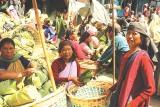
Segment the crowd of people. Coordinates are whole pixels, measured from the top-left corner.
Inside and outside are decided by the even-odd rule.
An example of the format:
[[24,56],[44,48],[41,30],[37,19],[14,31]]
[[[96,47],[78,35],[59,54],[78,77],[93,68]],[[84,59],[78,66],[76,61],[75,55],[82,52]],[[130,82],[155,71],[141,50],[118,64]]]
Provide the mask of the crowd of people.
[[[71,84],[75,84],[80,86],[84,84],[79,81],[79,77],[81,73],[81,69],[78,60],[94,60],[98,66],[103,66],[103,69],[107,69],[112,68],[112,60],[111,62],[113,51],[113,36],[115,36],[116,68],[116,73],[117,83],[107,90],[106,96],[110,96],[110,107],[148,107],[149,105],[150,97],[155,94],[156,95],[160,95],[160,56],[160,30],[158,26],[160,25],[160,12],[155,8],[149,8],[149,5],[145,4],[143,9],[141,13],[136,14],[133,10],[130,9],[130,5],[126,5],[124,9],[124,16],[120,18],[121,17],[115,17],[114,22],[114,28],[112,27],[112,23],[106,24],[98,22],[92,22],[92,15],[89,15],[84,18],[79,26],[76,25],[75,21],[72,20],[68,23],[65,19],[67,13],[58,13],[56,18],[52,21],[49,17],[42,19],[44,33],[46,40],[54,44],[58,47],[59,58],[53,61],[51,66],[54,78],[57,84],[64,84],[65,82],[67,88]],[[30,76],[34,71],[34,67],[32,63],[21,55],[15,53],[15,45],[13,40],[8,38],[3,38],[0,43],[0,50],[1,54],[0,59],[0,80],[13,79],[18,79],[24,76]],[[1,8],[2,12],[7,12],[10,16],[18,16],[18,12],[14,14],[8,13],[9,11]],[[16,20],[20,17],[12,17]],[[36,20],[34,24],[36,30]],[[1,1],[2,4],[7,1]],[[105,50],[104,47],[108,47]]]

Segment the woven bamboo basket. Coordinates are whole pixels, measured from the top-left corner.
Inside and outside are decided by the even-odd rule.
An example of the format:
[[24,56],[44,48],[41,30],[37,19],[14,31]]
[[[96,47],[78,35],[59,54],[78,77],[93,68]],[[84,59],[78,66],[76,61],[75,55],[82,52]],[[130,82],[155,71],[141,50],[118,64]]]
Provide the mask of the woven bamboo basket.
[[86,69],[97,70],[97,66],[96,62],[95,62],[91,60],[78,60],[79,63],[81,68]]
[[[74,95],[73,94],[74,92],[75,94],[78,89],[78,87],[74,85],[73,85],[69,87],[67,92],[67,96],[68,96],[70,101],[72,105],[72,107],[106,107],[108,103],[107,98],[107,96],[105,94],[97,97],[89,98],[80,98]],[[106,91],[105,87],[106,88],[108,88],[112,85],[110,83],[106,83],[106,85],[104,82],[100,81],[93,81],[87,84],[87,85],[91,87],[98,87],[102,88]],[[102,86],[99,84],[103,84]]]
[[43,98],[33,102],[34,103],[31,103],[24,105],[18,107],[67,107],[67,105],[66,92],[64,87],[59,88],[56,92],[55,92],[48,95]]
[[93,86],[100,87],[104,89],[105,89],[105,91],[110,88],[110,87],[114,84],[109,81],[103,81],[93,80],[95,81],[91,81],[86,84],[89,86]]

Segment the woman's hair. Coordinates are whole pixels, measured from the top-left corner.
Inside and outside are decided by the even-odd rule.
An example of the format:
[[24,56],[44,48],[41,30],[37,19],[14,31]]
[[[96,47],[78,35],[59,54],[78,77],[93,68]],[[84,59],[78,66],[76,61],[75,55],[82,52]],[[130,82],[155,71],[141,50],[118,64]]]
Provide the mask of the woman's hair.
[[0,43],[0,49],[7,43],[9,43],[13,45],[15,48],[15,44],[14,41],[10,38],[5,38],[1,40]]
[[86,30],[81,36],[79,40],[79,43],[81,43],[85,41],[90,35]]
[[140,32],[141,37],[140,35],[141,41],[140,48],[144,50],[148,50],[147,46],[148,48],[147,44],[147,40],[149,40],[146,38],[150,38],[145,35],[141,33]]
[[45,18],[44,20],[44,24],[47,25],[51,24],[50,23],[50,22],[49,18]]
[[[121,32],[121,26],[117,23],[116,22],[114,26],[115,30],[115,35]],[[108,25],[107,30],[107,32],[112,32],[113,30],[112,25]]]
[[66,46],[71,46],[73,53],[70,61],[72,62],[73,61],[76,59],[76,53],[74,48],[73,47],[72,43],[68,40],[65,40],[61,41],[59,45],[58,52],[61,53],[65,45]]
[[70,40],[70,37],[73,33],[73,31],[69,29],[66,30],[65,40]]

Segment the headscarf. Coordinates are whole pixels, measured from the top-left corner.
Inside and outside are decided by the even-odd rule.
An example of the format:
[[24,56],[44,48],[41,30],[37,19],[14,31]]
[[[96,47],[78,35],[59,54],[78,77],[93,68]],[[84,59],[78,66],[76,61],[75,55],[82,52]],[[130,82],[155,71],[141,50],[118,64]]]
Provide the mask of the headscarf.
[[7,59],[1,56],[0,57],[1,62],[2,61],[11,63],[16,61],[23,55],[21,55],[17,53],[12,57],[14,58],[10,59]]
[[141,23],[139,22],[131,22],[129,25],[128,30],[132,30],[139,33],[149,37],[149,35],[148,35],[146,27]]
[[[142,49],[147,51],[151,59],[152,58],[153,58],[158,51],[158,49],[153,41],[150,37],[148,33],[147,34],[147,29],[142,23],[138,22],[131,22],[129,25],[128,30],[130,30],[140,33],[141,39],[142,42],[140,47],[142,48]],[[157,59],[154,60],[157,61]]]

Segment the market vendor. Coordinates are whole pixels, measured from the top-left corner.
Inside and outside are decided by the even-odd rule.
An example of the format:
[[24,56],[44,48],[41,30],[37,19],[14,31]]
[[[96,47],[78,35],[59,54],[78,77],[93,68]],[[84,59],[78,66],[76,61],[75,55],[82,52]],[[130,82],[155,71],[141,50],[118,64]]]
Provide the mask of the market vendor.
[[[115,44],[116,60],[116,78],[118,75],[119,65],[120,61],[119,63],[121,55],[122,54],[128,51],[129,49],[129,48],[126,38],[124,37],[122,31],[121,33],[121,28],[119,24],[117,23],[115,23]],[[112,58],[113,50],[112,46],[113,42],[113,32],[112,25],[109,25],[107,29],[107,37],[111,40],[111,44],[105,51],[97,61],[100,63],[98,64],[103,64],[101,65],[106,64],[107,66],[107,68],[113,65],[111,64],[113,63],[109,63],[109,59],[111,59]]]
[[66,87],[67,87],[73,83],[80,86],[81,82],[79,82],[78,78],[80,74],[80,67],[76,59],[76,55],[74,51],[74,49],[71,42],[68,40],[64,40],[59,44],[59,48],[58,50],[60,57],[52,62],[52,70],[54,78],[57,84],[61,84],[66,83]]
[[46,40],[49,41],[56,43],[57,39],[57,37],[55,29],[53,26],[52,27],[50,21],[47,17],[46,19],[45,17],[43,25],[44,33]]
[[21,55],[15,52],[15,44],[13,40],[9,38],[5,38],[0,41],[0,49],[1,53],[0,58],[0,81],[3,80],[11,79],[15,79],[17,80],[22,77],[29,76],[34,72],[33,64],[30,64],[32,63]]
[[86,31],[81,35],[81,36],[79,40],[79,43],[84,55],[85,55],[86,59],[91,59],[94,54],[94,50],[92,50],[90,44],[92,40],[91,39],[92,35],[90,35],[90,33]]

